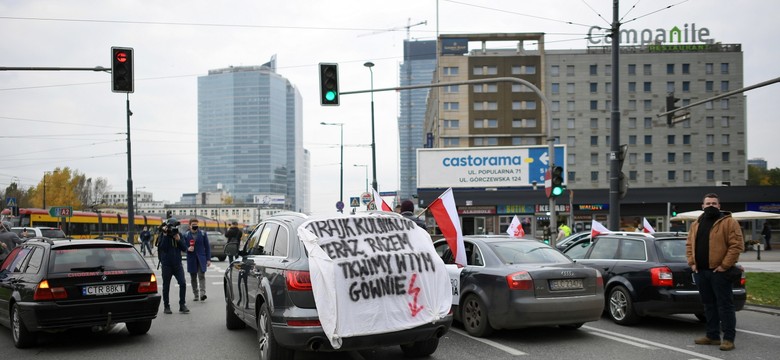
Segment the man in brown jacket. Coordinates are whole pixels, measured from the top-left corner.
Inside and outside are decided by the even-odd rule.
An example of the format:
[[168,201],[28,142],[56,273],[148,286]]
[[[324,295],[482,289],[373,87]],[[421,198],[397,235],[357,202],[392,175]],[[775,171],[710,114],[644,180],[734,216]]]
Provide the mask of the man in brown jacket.
[[[710,192],[704,196],[702,207],[704,212],[691,226],[688,236],[686,246],[687,261],[693,272],[705,310],[706,324],[706,336],[694,340],[695,344],[706,345],[720,345],[720,350],[728,351],[734,349],[734,344],[736,329],[736,311],[733,296],[733,281],[734,267],[744,249],[744,243],[741,228],[737,221],[733,219],[730,212],[721,211],[718,195]],[[721,330],[724,334],[721,342]]]

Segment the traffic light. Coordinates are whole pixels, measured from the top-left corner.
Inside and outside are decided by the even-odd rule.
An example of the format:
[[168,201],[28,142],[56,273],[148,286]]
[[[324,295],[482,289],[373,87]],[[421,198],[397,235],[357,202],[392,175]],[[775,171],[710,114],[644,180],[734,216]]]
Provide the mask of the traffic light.
[[133,48],[115,47],[111,47],[111,58],[112,88],[112,92],[123,93],[134,93],[133,68]]
[[563,194],[565,188],[563,184],[563,167],[557,166],[553,168],[551,175],[551,197],[557,197]]
[[334,63],[319,63],[320,79],[320,85],[321,105],[330,106],[339,106],[338,70],[338,65]]
[[671,208],[671,215],[672,217],[676,217],[678,215],[678,211],[677,210],[676,205],[672,205]]
[[[674,104],[680,100],[680,99],[673,96],[675,95],[671,94],[666,97],[666,110],[669,111],[674,111],[678,107]],[[667,114],[667,125],[670,127],[674,126],[673,125],[674,112]]]

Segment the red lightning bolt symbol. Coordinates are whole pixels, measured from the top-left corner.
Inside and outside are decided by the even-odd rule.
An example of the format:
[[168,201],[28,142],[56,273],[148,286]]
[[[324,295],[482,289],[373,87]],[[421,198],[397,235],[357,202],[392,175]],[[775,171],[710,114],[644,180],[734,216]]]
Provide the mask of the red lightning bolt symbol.
[[414,286],[417,274],[413,274],[411,280],[409,288],[408,293],[413,295],[413,303],[408,303],[411,313],[412,317],[415,317],[425,306],[418,306],[417,301],[420,290],[420,288]]

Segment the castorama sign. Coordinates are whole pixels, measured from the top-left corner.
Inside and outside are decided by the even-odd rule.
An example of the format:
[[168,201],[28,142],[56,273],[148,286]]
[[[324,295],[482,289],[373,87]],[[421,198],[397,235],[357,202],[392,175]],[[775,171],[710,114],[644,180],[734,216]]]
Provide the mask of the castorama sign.
[[[445,148],[421,148],[417,150],[417,188],[487,188],[524,187],[533,186],[534,181],[540,186],[544,186],[544,176],[550,165],[550,160],[547,146],[515,146],[511,147]],[[566,151],[566,146],[560,145],[555,147],[555,165],[563,167],[566,175],[564,162]]]
[[[709,28],[697,28],[695,23],[689,24],[685,24],[681,30],[677,25],[668,30],[663,28],[635,30],[637,29],[620,29],[620,45],[626,45],[670,44],[680,44],[703,43],[711,44],[715,41],[709,37],[710,33]],[[605,33],[601,34],[598,32],[610,30],[596,26],[592,26],[588,32],[588,44],[597,46],[612,43],[612,38]]]

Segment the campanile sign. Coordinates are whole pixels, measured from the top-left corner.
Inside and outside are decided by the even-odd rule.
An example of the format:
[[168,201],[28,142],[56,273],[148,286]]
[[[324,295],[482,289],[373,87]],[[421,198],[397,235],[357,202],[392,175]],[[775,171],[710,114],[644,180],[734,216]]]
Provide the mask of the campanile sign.
[[[710,30],[705,27],[697,27],[695,23],[687,24],[687,23],[680,27],[676,25],[668,29],[661,28],[651,29],[648,28],[639,30],[635,29],[620,29],[620,45],[679,44],[705,43],[709,44],[716,41],[710,37]],[[588,44],[597,46],[602,45],[608,45],[612,43],[610,36],[606,36],[607,29],[597,26],[592,26],[588,32]]]

